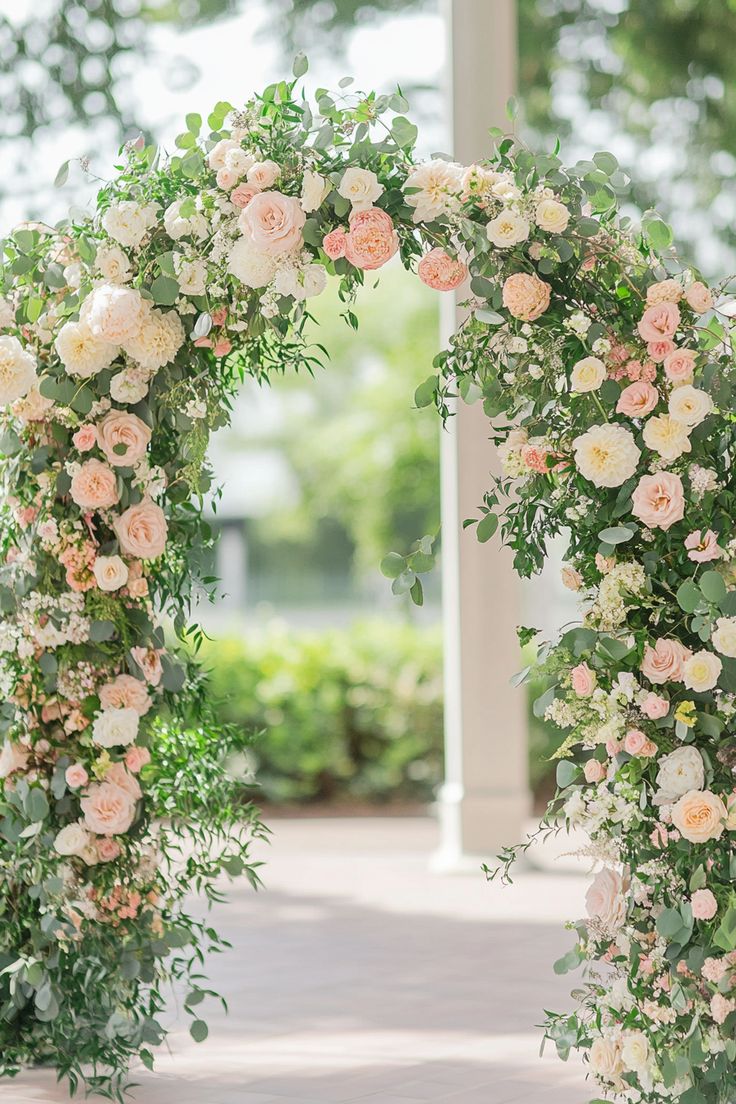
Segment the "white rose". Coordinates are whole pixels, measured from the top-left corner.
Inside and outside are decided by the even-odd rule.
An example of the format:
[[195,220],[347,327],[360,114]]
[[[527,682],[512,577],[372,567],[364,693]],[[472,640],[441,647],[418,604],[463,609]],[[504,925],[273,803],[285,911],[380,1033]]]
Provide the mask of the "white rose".
[[99,247],[95,257],[95,270],[102,276],[105,281],[112,283],[125,283],[130,279],[132,272],[128,257],[121,247],[116,245],[109,245]]
[[247,239],[243,238],[235,243],[230,253],[228,264],[228,272],[237,278],[242,283],[248,287],[259,288],[267,286],[273,278],[276,270],[276,260],[272,255],[264,253],[256,249]]
[[226,151],[224,159],[224,163],[223,167],[228,171],[236,174],[239,178],[246,174],[254,163],[254,158],[239,146]]
[[698,692],[703,692],[714,688],[717,684],[722,668],[722,661],[712,652],[704,650],[695,653],[686,660],[683,666],[683,681],[686,688]]
[[240,148],[240,143],[232,139],[222,139],[215,144],[208,154],[208,166],[212,169],[216,171],[225,167],[225,157],[229,151]]
[[98,714],[93,723],[93,741],[96,745],[107,748],[123,745],[128,745],[134,742],[138,734],[139,716],[136,710],[131,708],[110,709]]
[[623,1067],[621,1056],[621,1048],[619,1043],[598,1036],[592,1043],[589,1053],[589,1060],[591,1069],[595,1075],[613,1083],[619,1082]]
[[691,746],[683,746],[666,755],[659,760],[656,781],[658,789],[656,804],[671,804],[690,790],[701,790],[705,783],[705,773],[703,760],[697,749]]
[[529,222],[511,209],[506,209],[488,223],[486,227],[486,233],[489,241],[498,248],[509,248],[527,239],[529,234]]
[[187,260],[180,254],[174,253],[174,265],[181,292],[186,295],[197,296],[205,295],[206,290],[207,264],[201,259]]
[[621,485],[635,473],[641,453],[631,432],[616,424],[594,425],[585,433],[577,437],[573,443],[576,465],[581,474],[599,487],[615,487]]
[[648,418],[643,429],[643,439],[647,447],[655,451],[665,460],[672,461],[678,458],[684,453],[691,451],[690,430],[682,421],[677,421],[669,415],[664,414]]
[[251,165],[247,172],[247,182],[253,186],[262,190],[271,188],[278,178],[281,171],[279,165],[272,160],[266,160],[260,162],[256,162]]
[[10,328],[15,326],[15,315],[11,304],[4,298],[0,296],[0,330]]
[[126,585],[128,578],[128,569],[121,557],[115,555],[111,556],[97,556],[93,566],[93,571],[99,590],[112,592]]
[[626,916],[627,904],[625,895],[628,891],[628,879],[623,878],[617,871],[605,867],[595,877],[586,894],[586,909],[590,917],[596,920],[611,933],[623,925]]
[[590,356],[582,359],[574,365],[571,374],[571,387],[574,392],[582,393],[597,390],[601,385],[606,377],[605,365],[598,357]]
[[120,351],[118,346],[98,338],[93,335],[86,323],[70,321],[64,324],[60,330],[54,343],[57,354],[69,374],[86,379],[109,367]]
[[736,658],[736,618],[725,618],[721,617],[716,620],[716,628],[712,633],[711,640],[713,645],[721,654],[731,658]]
[[649,1063],[649,1044],[645,1035],[639,1031],[633,1031],[623,1035],[621,1050],[621,1058],[627,1070],[634,1072],[646,1069]]
[[385,189],[380,183],[375,173],[369,170],[355,167],[348,167],[345,171],[338,187],[338,193],[344,198],[351,202],[353,210],[364,210],[374,205],[375,201],[382,195]]
[[65,825],[57,834],[54,843],[54,848],[58,854],[66,856],[80,856],[90,843],[90,836],[79,821]]
[[709,394],[687,383],[680,387],[676,387],[671,393],[668,406],[671,418],[682,423],[691,429],[698,425],[713,411],[714,405]]
[[535,221],[540,228],[549,232],[560,234],[567,228],[570,216],[568,209],[563,204],[556,200],[548,198],[540,201],[535,210]]
[[34,356],[26,350],[15,336],[3,334],[0,338],[0,405],[9,404],[25,396],[38,381],[36,373],[36,361]]
[[329,180],[311,170],[304,170],[301,197],[301,206],[305,213],[309,213],[318,209],[330,191],[332,186]]
[[112,205],[105,213],[102,218],[102,225],[108,235],[125,247],[137,248],[156,221],[156,208],[152,205],[142,206],[131,200],[125,200]]

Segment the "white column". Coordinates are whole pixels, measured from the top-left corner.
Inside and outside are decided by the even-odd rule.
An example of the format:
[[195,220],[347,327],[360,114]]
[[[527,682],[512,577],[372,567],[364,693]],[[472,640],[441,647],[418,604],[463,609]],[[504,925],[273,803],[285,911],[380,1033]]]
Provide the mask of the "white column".
[[[508,680],[521,665],[515,627],[521,621],[520,585],[512,571],[511,557],[496,538],[480,545],[472,529],[462,530],[463,519],[476,516],[497,459],[488,438],[488,423],[480,404],[468,406],[461,402],[442,438],[442,537],[445,668],[445,782],[440,795],[442,841],[436,864],[451,868],[477,856],[491,857],[500,846],[522,839],[530,805],[527,771],[527,741],[524,692],[511,687]],[[514,0],[446,0],[448,35],[448,96],[450,123],[450,153],[465,165],[490,153],[489,126],[506,126],[505,105],[515,86],[516,52],[516,13]],[[463,316],[451,299],[442,321],[445,341]]]

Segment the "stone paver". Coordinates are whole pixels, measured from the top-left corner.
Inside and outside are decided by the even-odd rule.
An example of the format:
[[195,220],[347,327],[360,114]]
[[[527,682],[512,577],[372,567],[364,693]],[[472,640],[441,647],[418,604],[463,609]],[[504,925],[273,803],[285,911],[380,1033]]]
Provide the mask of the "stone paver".
[[[538,1057],[541,1009],[566,1007],[571,981],[553,975],[550,963],[569,947],[570,937],[560,924],[581,914],[585,880],[576,873],[524,872],[511,888],[487,884],[480,870],[456,874],[430,873],[428,859],[436,843],[436,825],[425,818],[311,819],[274,820],[265,873],[266,890],[256,894],[240,883],[233,887],[230,905],[217,907],[216,923],[234,946],[232,953],[210,961],[209,976],[230,1005],[229,1017],[213,1004],[202,1009],[211,1031],[205,1044],[195,1045],[172,1007],[175,1028],[168,1051],[158,1053],[156,1072],[136,1071],[135,1104],[550,1104],[583,1104],[590,1096],[579,1065]],[[58,1104],[69,1099],[47,1070],[37,1070],[0,1085],[1,1104]]]

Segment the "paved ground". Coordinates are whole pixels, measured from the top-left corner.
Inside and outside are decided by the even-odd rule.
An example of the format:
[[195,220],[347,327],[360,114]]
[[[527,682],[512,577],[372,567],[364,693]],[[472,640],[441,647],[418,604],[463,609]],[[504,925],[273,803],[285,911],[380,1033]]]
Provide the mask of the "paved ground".
[[[183,1029],[171,1038],[171,1053],[159,1054],[156,1074],[138,1073],[135,1104],[412,1104],[431,1101],[446,1104],[581,1104],[589,1098],[579,1066],[538,1058],[540,1009],[565,1007],[570,980],[553,976],[550,963],[570,945],[561,920],[581,915],[585,880],[575,873],[525,873],[510,889],[486,884],[481,873],[441,875],[428,872],[428,857],[436,843],[436,827],[429,819],[299,819],[275,821],[264,892],[256,895],[239,885],[229,906],[218,909],[218,924],[235,946],[230,955],[211,963],[210,977],[230,1002],[229,1018],[211,1009],[209,1040],[196,1046]],[[1,1104],[50,1104],[69,1100],[48,1071],[33,1071],[0,1087]]]

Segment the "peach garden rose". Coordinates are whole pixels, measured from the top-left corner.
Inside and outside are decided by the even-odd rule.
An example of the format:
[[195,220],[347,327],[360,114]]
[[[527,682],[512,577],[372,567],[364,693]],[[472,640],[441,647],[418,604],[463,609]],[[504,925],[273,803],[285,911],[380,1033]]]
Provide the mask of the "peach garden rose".
[[164,513],[160,507],[149,499],[144,499],[141,503],[130,507],[114,520],[113,526],[124,553],[144,560],[153,559],[162,554],[165,549],[168,529]]

